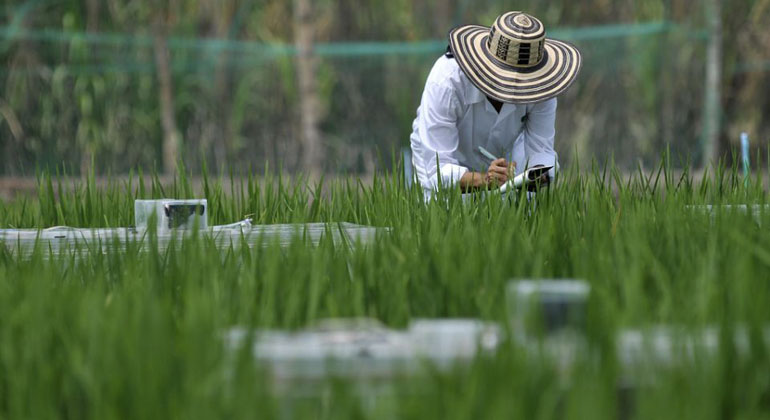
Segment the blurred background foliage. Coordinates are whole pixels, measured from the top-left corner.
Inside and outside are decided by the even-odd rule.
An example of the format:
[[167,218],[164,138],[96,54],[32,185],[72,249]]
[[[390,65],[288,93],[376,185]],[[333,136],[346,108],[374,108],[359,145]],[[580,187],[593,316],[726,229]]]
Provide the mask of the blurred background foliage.
[[[176,159],[183,159],[190,170],[240,168],[306,171],[313,160],[301,160],[307,128],[318,130],[322,159],[316,163],[328,174],[368,174],[378,166],[390,167],[406,145],[426,75],[446,45],[446,31],[462,22],[489,25],[498,14],[515,8],[541,17],[552,35],[577,43],[585,55],[585,66],[575,86],[560,99],[556,146],[563,164],[610,158],[625,168],[651,167],[667,147],[677,163],[705,163],[704,121],[718,119],[717,156],[728,155],[743,130],[751,135],[754,153],[767,154],[770,123],[762,118],[770,112],[770,59],[770,0],[584,0],[524,0],[516,2],[487,0],[9,0],[0,9],[0,176],[28,175],[43,167],[65,167],[68,173],[123,173],[136,166],[171,172]],[[719,44],[718,115],[705,112],[707,81],[707,45],[714,40]],[[298,32],[304,29],[313,43],[312,84],[301,84]],[[716,38],[704,3],[721,3],[718,19],[724,35]],[[306,109],[301,104],[310,88],[317,100]],[[300,6],[311,10],[306,19],[296,16]]]

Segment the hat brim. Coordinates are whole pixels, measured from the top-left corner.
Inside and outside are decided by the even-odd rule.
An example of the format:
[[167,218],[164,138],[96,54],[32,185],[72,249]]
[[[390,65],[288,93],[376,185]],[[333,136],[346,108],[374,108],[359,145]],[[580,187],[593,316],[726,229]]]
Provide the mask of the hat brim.
[[489,97],[506,103],[525,104],[541,102],[554,97],[567,90],[576,79],[582,64],[582,57],[577,48],[566,42],[546,38],[544,44],[545,49],[542,61],[536,66],[527,68],[511,66],[495,58],[486,47],[490,29],[486,27],[475,25],[468,25],[453,29],[449,35],[451,49],[460,67],[473,84]]

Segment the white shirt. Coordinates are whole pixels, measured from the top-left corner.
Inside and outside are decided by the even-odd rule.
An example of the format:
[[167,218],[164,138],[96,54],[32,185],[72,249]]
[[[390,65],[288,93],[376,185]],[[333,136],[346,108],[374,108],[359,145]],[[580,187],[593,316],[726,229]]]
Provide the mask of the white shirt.
[[482,146],[494,155],[517,163],[518,173],[524,168],[540,164],[557,166],[558,157],[553,148],[557,102],[555,98],[537,104],[525,105],[503,104],[499,114],[487,99],[486,95],[473,85],[459,67],[454,59],[443,56],[435,63],[428,77],[411,136],[412,162],[419,181],[427,196],[441,184],[445,186],[454,184],[469,170],[485,173],[491,162],[479,152],[478,147]]

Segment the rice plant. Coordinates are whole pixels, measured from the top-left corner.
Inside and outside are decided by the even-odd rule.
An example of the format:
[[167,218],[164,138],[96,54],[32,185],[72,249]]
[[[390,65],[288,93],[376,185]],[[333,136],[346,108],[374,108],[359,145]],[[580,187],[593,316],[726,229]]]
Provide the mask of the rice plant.
[[[38,196],[0,203],[0,228],[67,226],[86,227],[131,226],[134,198],[208,198],[211,224],[229,223],[250,216],[258,223],[348,222],[392,228],[367,246],[344,246],[327,239],[314,247],[298,236],[289,246],[219,248],[206,235],[194,235],[165,249],[130,246],[119,252],[92,252],[86,248],[55,256],[42,247],[20,257],[9,242],[0,247],[0,418],[381,418],[615,418],[627,416],[666,418],[763,418],[770,409],[769,352],[761,333],[770,320],[770,237],[766,234],[770,213],[761,208],[755,213],[721,205],[765,204],[767,197],[760,175],[746,183],[742,175],[721,166],[698,181],[687,171],[675,174],[666,159],[652,173],[623,174],[611,164],[593,164],[589,171],[568,170],[549,188],[530,201],[524,195],[463,200],[458,190],[446,190],[426,204],[419,189],[408,188],[397,172],[377,176],[369,186],[349,179],[315,183],[269,174],[204,175],[199,181],[182,172],[170,186],[140,172],[100,187],[93,178],[67,186],[56,175],[40,173]],[[480,357],[469,366],[398,380],[383,398],[364,398],[359,384],[331,377],[320,395],[278,396],[267,372],[244,350],[232,353],[223,346],[222,332],[231,327],[299,329],[326,318],[371,317],[397,329],[418,317],[471,317],[508,324],[504,287],[510,278],[584,278],[593,288],[586,334],[591,350],[566,380],[551,362],[508,341],[494,354]],[[618,389],[622,379],[617,355],[608,343],[620,328],[677,324],[689,329],[718,325],[723,332],[717,356],[697,358],[693,363],[664,367],[628,398]],[[744,327],[749,331],[749,350],[738,353],[729,332]],[[710,213],[687,206],[717,204]]]

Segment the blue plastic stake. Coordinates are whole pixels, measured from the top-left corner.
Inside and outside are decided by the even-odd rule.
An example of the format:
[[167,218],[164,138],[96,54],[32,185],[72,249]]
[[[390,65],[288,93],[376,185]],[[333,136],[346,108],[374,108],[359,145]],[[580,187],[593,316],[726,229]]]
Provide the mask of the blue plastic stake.
[[749,137],[746,132],[741,132],[741,146],[742,156],[743,172],[745,181],[748,185],[748,180],[750,168],[750,158]]
[[412,186],[414,174],[413,175],[412,152],[410,147],[402,147],[401,151],[402,151],[403,164],[405,184],[408,188]]

